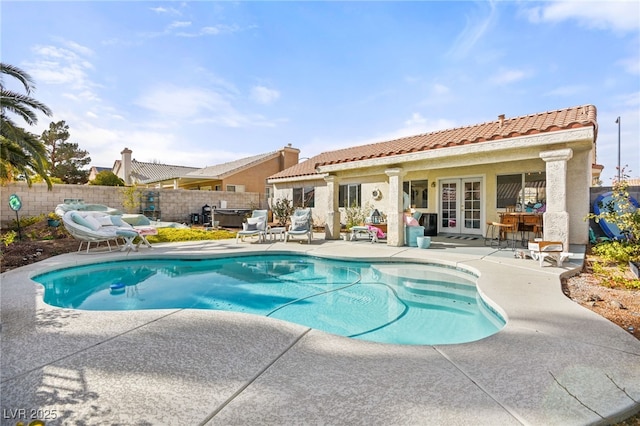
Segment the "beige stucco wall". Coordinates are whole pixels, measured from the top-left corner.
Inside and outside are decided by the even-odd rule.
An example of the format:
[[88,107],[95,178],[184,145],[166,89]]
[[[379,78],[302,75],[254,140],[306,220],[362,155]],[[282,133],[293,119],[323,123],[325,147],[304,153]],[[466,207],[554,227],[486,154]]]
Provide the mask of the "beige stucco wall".
[[[411,165],[411,169],[406,172],[403,181],[418,180],[429,180],[428,208],[417,210],[423,213],[439,213],[439,188],[441,180],[456,178],[480,178],[482,182],[483,204],[482,235],[485,235],[487,221],[499,221],[499,213],[505,210],[496,208],[497,175],[545,172],[545,162],[538,157],[505,162],[492,162],[489,156],[482,161],[486,164],[465,165],[457,167],[441,168],[433,161],[417,162]],[[588,214],[589,206],[590,166],[589,151],[577,151],[568,163],[568,181],[571,189],[567,194],[567,209],[570,219],[570,244],[586,244],[588,236],[588,223],[582,219]],[[361,184],[363,206],[368,205],[385,213],[390,212],[388,180],[382,167],[373,167],[366,169],[336,174],[339,184]],[[324,224],[327,216],[327,187],[324,179],[279,183],[275,185],[274,199],[287,197],[291,201],[294,187],[315,186],[315,206],[313,210],[314,222],[318,225]],[[374,189],[382,190],[383,197],[378,201],[374,200],[371,194]],[[341,222],[345,224],[344,209],[341,208]],[[431,186],[432,182],[437,183],[435,188]]]

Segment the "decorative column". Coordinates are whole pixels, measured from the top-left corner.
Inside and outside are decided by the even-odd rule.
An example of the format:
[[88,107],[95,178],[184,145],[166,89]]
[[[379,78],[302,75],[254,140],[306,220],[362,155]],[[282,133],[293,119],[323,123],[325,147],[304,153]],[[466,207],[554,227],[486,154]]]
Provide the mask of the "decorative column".
[[399,247],[404,245],[403,203],[403,176],[407,173],[401,168],[393,168],[385,170],[385,174],[389,177],[389,188],[387,222],[387,245]]
[[327,175],[324,179],[327,184],[327,212],[325,228],[325,239],[330,240],[340,239],[340,231],[341,227],[340,218],[340,213],[338,208],[339,204],[339,179],[334,175]]
[[544,227],[544,240],[549,241],[561,241],[565,250],[569,251],[569,214],[566,210],[567,202],[567,162],[573,157],[573,150],[569,148],[557,150],[540,152],[540,158],[546,162],[546,209],[543,217]]

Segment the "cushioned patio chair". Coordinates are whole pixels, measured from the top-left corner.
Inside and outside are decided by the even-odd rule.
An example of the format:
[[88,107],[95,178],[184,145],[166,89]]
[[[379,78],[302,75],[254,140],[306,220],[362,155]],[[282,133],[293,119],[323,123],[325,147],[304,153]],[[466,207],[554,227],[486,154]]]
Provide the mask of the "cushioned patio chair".
[[269,225],[267,224],[268,216],[268,210],[253,210],[252,217],[247,219],[242,225],[244,229],[236,234],[236,244],[240,241],[244,241],[244,238],[248,236],[258,236],[258,242],[266,241],[266,235],[269,229]]
[[119,237],[125,240],[125,245],[122,249],[133,249],[132,241],[138,236],[138,232],[130,225],[122,221],[120,216],[96,212],[76,211],[67,211],[62,217],[63,224],[68,232],[76,239],[80,241],[79,251],[81,250],[84,243],[87,242],[86,252],[89,252],[90,244],[93,242],[97,243],[106,242],[110,252],[111,248],[110,242],[114,241],[117,247],[119,247],[118,241]]
[[313,231],[312,226],[312,216],[310,208],[306,208],[302,209],[296,209],[291,217],[291,224],[289,228],[285,233],[285,242],[289,241],[289,238],[293,236],[306,236],[308,240],[308,243],[311,243]]

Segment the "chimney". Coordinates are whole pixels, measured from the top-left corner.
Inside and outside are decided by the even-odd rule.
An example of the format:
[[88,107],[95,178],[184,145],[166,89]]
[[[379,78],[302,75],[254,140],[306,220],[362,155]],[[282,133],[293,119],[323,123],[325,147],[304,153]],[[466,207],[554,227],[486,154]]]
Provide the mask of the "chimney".
[[501,114],[498,116],[498,120],[499,128],[502,128],[504,126],[505,114]]
[[292,147],[292,143],[288,143],[284,148],[280,150],[280,171],[288,168],[296,164],[298,164],[299,160],[299,156],[300,150],[296,148]]
[[125,147],[121,154],[121,163],[122,176],[120,176],[124,181],[126,185],[131,185],[131,180],[132,164],[131,157],[132,151]]

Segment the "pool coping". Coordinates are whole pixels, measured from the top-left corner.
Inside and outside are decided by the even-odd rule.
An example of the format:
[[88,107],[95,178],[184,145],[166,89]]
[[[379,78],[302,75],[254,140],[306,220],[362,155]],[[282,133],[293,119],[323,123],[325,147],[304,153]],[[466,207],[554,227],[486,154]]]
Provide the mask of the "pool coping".
[[[493,424],[610,424],[640,411],[640,342],[611,322],[569,300],[562,293],[560,277],[576,274],[582,267],[584,247],[570,247],[574,256],[563,267],[539,266],[536,260],[515,258],[512,251],[485,247],[481,243],[434,238],[429,250],[358,242],[315,240],[311,245],[295,242],[239,243],[232,240],[161,244],[132,253],[64,254],[1,275],[2,394],[3,424],[15,424],[22,410],[39,409],[35,414],[50,415],[46,425],[85,422],[89,424],[136,423],[167,424],[289,424],[312,423],[353,424],[431,424],[454,423]],[[92,312],[54,308],[42,303],[42,288],[29,278],[48,269],[106,259],[201,256],[258,253],[305,253],[320,257],[365,260],[388,259],[439,263],[471,270],[478,274],[478,288],[484,298],[503,314],[508,322],[502,331],[479,341],[453,345],[415,346],[389,345],[345,338],[270,318],[234,313],[175,309],[134,312]]]

